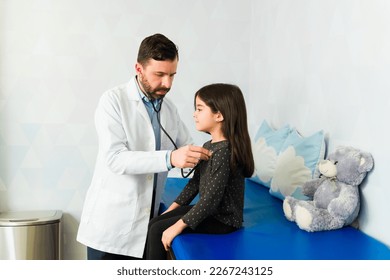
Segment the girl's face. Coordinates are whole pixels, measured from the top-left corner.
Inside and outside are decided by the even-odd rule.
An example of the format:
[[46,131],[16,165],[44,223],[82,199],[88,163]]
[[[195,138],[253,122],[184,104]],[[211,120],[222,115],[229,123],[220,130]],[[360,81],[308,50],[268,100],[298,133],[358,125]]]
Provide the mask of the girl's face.
[[219,112],[215,113],[212,112],[209,106],[208,106],[197,96],[195,100],[195,111],[193,115],[195,121],[196,129],[200,131],[207,132],[211,134],[217,130],[220,130],[220,126],[223,119],[222,115]]

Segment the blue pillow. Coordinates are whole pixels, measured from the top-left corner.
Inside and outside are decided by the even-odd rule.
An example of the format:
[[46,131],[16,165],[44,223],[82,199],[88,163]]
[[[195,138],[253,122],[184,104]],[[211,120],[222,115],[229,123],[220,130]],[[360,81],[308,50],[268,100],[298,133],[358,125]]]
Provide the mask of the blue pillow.
[[275,130],[264,120],[261,125],[256,134],[254,143],[252,147],[255,165],[255,171],[254,175],[250,179],[253,181],[263,185],[269,187],[274,174],[277,158],[280,151],[284,142],[289,134],[291,130],[288,124],[279,129]]
[[292,196],[301,200],[307,200],[308,198],[302,192],[302,185],[307,181],[319,177],[318,164],[325,157],[325,139],[324,132],[321,130],[308,137],[302,137],[294,128],[284,142],[276,162],[275,171],[270,186],[270,194],[283,200],[287,196]]

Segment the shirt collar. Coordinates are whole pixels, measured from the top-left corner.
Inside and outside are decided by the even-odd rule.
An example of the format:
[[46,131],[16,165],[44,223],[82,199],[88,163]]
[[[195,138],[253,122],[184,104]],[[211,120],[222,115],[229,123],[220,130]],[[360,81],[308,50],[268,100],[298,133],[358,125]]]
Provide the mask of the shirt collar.
[[148,103],[150,102],[148,98],[146,96],[142,91],[140,88],[138,81],[138,77],[136,75],[135,77],[137,90],[140,97],[143,101]]

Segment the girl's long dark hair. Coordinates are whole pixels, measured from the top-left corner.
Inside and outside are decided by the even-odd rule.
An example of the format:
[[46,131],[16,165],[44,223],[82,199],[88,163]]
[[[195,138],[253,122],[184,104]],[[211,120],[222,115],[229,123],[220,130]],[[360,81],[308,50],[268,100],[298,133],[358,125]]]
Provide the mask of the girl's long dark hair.
[[232,169],[235,170],[241,168],[245,177],[252,177],[254,170],[254,162],[250,137],[248,132],[247,115],[245,101],[242,92],[238,86],[229,84],[218,83],[205,86],[196,92],[195,97],[199,97],[206,105],[210,107],[213,113],[219,112],[223,115],[224,119],[222,123],[222,132],[229,142],[231,149],[231,155],[230,164]]

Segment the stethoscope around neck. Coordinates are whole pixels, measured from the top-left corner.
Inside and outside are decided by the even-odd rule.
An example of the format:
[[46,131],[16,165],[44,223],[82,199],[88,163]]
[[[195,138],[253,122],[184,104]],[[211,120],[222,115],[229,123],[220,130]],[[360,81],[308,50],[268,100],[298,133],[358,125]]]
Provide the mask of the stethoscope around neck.
[[[178,148],[176,144],[166,130],[165,130],[160,121],[160,113],[162,106],[163,102],[163,98],[162,96],[159,100],[158,98],[159,104],[158,108],[157,109],[154,101],[157,99],[152,98],[150,94],[146,93],[145,95],[146,95],[152,105],[154,111],[156,112],[157,116],[157,120],[160,128],[169,139],[177,151]],[[185,169],[181,168],[181,176],[184,178],[186,178],[190,176],[195,170],[199,165],[199,162],[197,165],[186,174],[184,174],[184,170]]]

